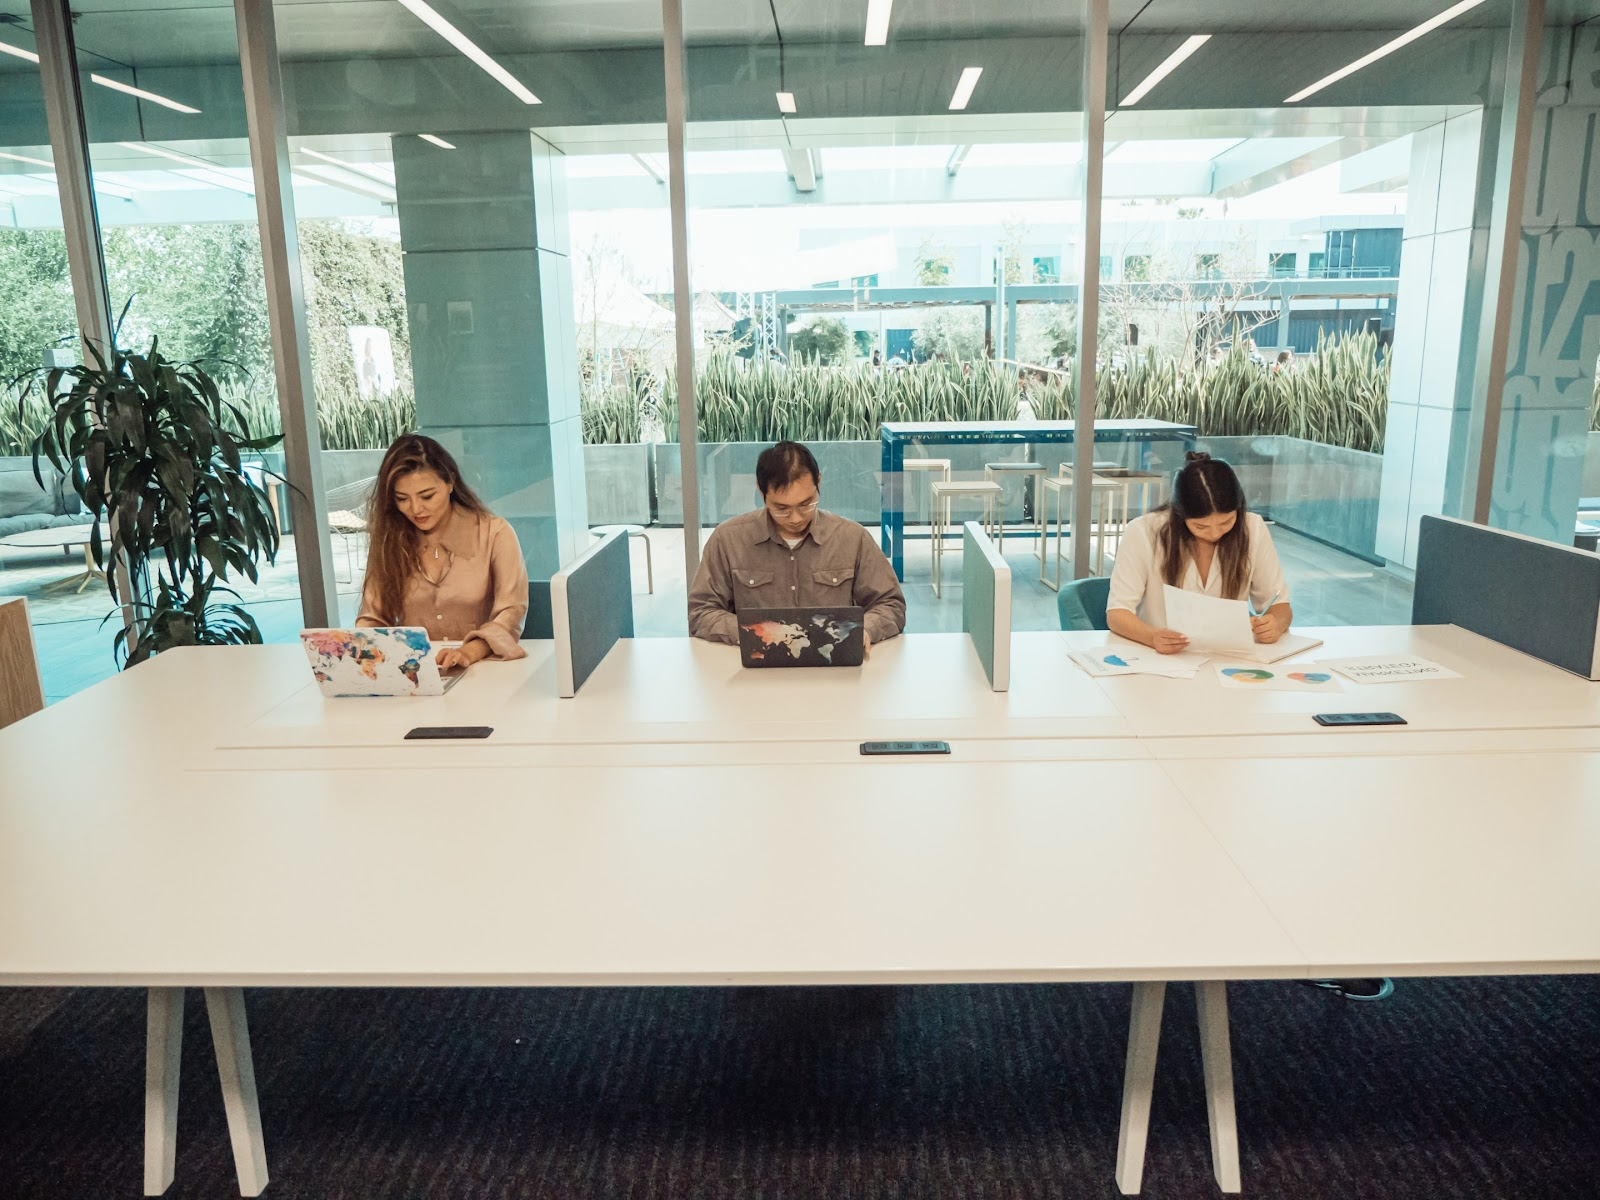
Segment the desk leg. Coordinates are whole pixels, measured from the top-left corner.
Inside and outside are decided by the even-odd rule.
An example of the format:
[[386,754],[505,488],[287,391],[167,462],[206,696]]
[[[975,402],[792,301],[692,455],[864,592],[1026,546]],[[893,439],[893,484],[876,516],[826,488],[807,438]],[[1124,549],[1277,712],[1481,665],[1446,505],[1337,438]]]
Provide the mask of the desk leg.
[[1141,1185],[1166,984],[1160,981],[1134,983],[1116,1169],[1116,1184],[1123,1194],[1138,1194]]
[[147,1018],[147,1061],[146,1065],[144,1194],[149,1197],[163,1195],[174,1181],[177,1121],[185,991],[181,988],[149,988]]
[[1223,1193],[1238,1193],[1242,1187],[1236,1120],[1228,1013],[1225,980],[1196,981],[1195,990],[1214,1173],[1217,1184]]
[[242,1196],[259,1196],[269,1182],[242,988],[206,988],[205,993],[229,1130]]

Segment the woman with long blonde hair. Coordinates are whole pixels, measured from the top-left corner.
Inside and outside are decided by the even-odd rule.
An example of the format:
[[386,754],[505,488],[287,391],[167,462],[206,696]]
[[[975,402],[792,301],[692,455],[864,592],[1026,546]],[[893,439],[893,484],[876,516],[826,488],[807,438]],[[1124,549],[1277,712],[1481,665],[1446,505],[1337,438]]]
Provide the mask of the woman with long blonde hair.
[[425,628],[431,640],[461,643],[438,651],[440,667],[465,667],[489,657],[512,659],[526,656],[519,643],[528,606],[528,578],[518,539],[507,521],[493,515],[465,482],[454,459],[436,440],[412,433],[398,438],[384,455],[368,505],[369,554],[358,627],[412,626]]

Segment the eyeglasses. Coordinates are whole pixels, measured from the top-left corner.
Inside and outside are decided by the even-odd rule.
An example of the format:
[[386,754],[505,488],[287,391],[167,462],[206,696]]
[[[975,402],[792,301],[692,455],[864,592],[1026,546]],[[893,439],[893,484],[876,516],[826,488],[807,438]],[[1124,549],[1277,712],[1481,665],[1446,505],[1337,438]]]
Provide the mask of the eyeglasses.
[[773,516],[785,519],[796,515],[807,516],[814,512],[819,506],[820,498],[815,498],[801,504],[792,506],[782,505],[768,505],[768,510]]

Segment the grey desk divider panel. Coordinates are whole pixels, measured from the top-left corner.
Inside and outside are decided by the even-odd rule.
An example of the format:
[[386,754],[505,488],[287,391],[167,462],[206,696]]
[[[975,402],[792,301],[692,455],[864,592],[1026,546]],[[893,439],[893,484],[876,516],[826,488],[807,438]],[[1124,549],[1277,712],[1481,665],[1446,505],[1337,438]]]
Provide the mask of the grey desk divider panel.
[[633,601],[627,533],[617,529],[550,579],[550,594],[560,697],[572,698],[619,638],[633,637]]
[[1425,516],[1421,519],[1412,618],[1414,624],[1454,624],[1592,680],[1600,676],[1600,555],[1451,518]]
[[963,629],[971,637],[994,691],[1007,691],[1009,686],[1012,580],[1010,569],[978,522],[965,522],[963,529]]

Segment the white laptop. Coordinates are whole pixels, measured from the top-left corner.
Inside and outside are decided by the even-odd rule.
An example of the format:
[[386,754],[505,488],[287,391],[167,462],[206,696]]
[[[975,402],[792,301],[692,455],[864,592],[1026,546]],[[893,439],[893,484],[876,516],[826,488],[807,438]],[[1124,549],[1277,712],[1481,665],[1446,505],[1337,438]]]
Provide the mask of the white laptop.
[[436,649],[424,628],[392,627],[385,628],[307,629],[299,633],[314,675],[325,697],[441,696],[465,674],[464,670],[442,674],[435,659]]

